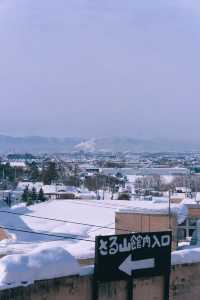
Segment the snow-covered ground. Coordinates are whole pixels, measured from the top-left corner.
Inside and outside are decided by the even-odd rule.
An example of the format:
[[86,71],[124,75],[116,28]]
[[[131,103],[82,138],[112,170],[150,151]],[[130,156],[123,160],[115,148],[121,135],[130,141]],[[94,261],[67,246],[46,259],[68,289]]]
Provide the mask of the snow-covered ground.
[[[6,230],[10,238],[0,242],[0,255],[10,254],[0,259],[0,289],[20,285],[29,284],[36,280],[70,275],[77,271],[76,265],[71,257],[75,260],[82,258],[94,258],[95,236],[101,234],[110,234],[114,233],[115,210],[124,205],[124,202],[85,200],[50,200],[50,201],[27,207],[23,204],[10,208],[0,207],[0,226],[13,229],[13,230]],[[34,218],[27,215],[27,214],[32,216],[63,220],[63,221]],[[54,236],[33,233],[33,232],[46,233]],[[19,229],[27,232],[14,231],[14,229]],[[86,224],[76,224],[73,222]],[[49,266],[45,270],[44,266]],[[58,257],[55,261],[54,257]],[[26,214],[25,216],[19,214]]]
[[[13,253],[25,253],[42,244],[60,245],[67,249],[72,255],[78,258],[89,258],[94,256],[94,241],[96,235],[109,234],[113,234],[115,226],[115,212],[118,210],[130,212],[134,210],[139,212],[144,211],[150,211],[156,213],[163,212],[168,213],[168,203],[154,203],[150,201],[126,201],[106,200],[102,201],[92,200],[50,200],[50,201],[27,207],[23,204],[10,208],[6,208],[0,210],[0,225],[6,227],[11,227],[28,231],[33,231],[64,236],[64,238],[40,235],[31,233],[7,230],[10,235],[10,240],[5,240],[0,242],[0,254]],[[177,205],[172,205],[172,212],[177,213],[181,206]],[[43,217],[57,220],[52,220],[35,218],[27,216],[28,215],[39,217]],[[12,214],[1,212],[6,210],[16,214]],[[181,208],[181,216],[183,216],[183,208]],[[25,216],[17,214],[27,214]],[[70,239],[71,236],[76,239]],[[57,221],[62,220],[66,222]]]
[[[65,238],[60,238],[15,231],[7,231],[10,235],[10,240],[5,240],[0,242],[0,254],[11,253],[25,253],[33,249],[39,245],[43,244],[54,246],[61,246],[70,251],[77,258],[94,257],[94,240],[96,235],[103,234],[111,234],[114,232],[115,212],[118,208],[125,206],[124,201],[113,201],[77,200],[51,200],[47,202],[27,207],[24,205],[20,205],[10,208],[12,209],[6,208],[7,211],[34,216],[65,220],[66,221],[91,224],[91,225],[84,225],[52,220],[46,220],[23,216],[10,214],[0,211],[0,225],[6,227],[11,227],[30,231],[34,231],[64,236]],[[91,226],[93,225],[100,226],[110,227],[114,229]],[[69,239],[69,237],[76,237],[77,239]],[[84,241],[84,239],[88,239],[92,241]],[[131,205],[128,202],[126,206]]]
[[[0,254],[10,254],[0,260],[0,289],[8,286],[25,285],[31,283],[35,280],[44,279],[74,274],[78,274],[79,270],[75,259],[94,258],[95,242],[95,235],[102,235],[113,234],[115,231],[115,212],[119,210],[129,212],[134,211],[157,213],[168,213],[168,203],[155,203],[151,201],[130,201],[102,200],[50,200],[50,201],[27,207],[23,204],[10,208],[0,207],[0,226],[12,228],[14,230],[6,230],[10,238],[0,242]],[[177,214],[178,218],[181,216],[188,216],[185,210],[183,214],[184,206],[172,204],[172,213]],[[177,258],[175,253],[174,262],[181,260],[181,256]],[[52,236],[40,234],[36,234],[33,232],[44,233],[57,236]],[[25,232],[15,231],[14,229],[20,229]],[[190,259],[187,253],[184,252],[186,256]],[[52,219],[42,219],[43,217]],[[200,260],[199,252],[197,254]],[[25,216],[19,214],[27,214]],[[56,261],[53,257],[57,257]],[[23,273],[27,274],[24,277]]]
[[[102,200],[48,200],[50,201],[27,207],[23,204],[10,208],[4,208],[0,209],[0,226],[12,228],[14,230],[7,230],[10,236],[10,240],[4,240],[0,242],[0,254],[26,253],[42,244],[48,246],[62,246],[78,259],[94,257],[94,243],[96,235],[111,234],[115,233],[115,211],[120,210],[126,212],[136,211],[140,212],[163,213],[168,213],[168,203],[154,203],[151,201],[130,201]],[[187,210],[182,206],[173,203],[171,208],[171,212],[181,216],[181,220],[187,216]],[[15,231],[16,228],[26,231],[31,231],[54,234],[62,237],[43,235],[26,232]],[[42,217],[53,219],[52,220],[42,219]],[[5,210],[9,211],[13,214],[5,213]],[[26,215],[35,216],[40,218],[30,217]],[[17,214],[26,214],[25,216]]]
[[199,263],[200,261],[200,247],[189,247],[188,249],[180,250],[172,252],[172,265],[184,264]]

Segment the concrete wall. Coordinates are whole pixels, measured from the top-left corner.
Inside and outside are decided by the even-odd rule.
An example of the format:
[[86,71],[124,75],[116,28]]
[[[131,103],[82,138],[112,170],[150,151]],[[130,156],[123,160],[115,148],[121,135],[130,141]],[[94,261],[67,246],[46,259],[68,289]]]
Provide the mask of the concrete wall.
[[[2,291],[0,291],[0,300],[92,300],[92,291],[93,275],[86,275],[82,277],[78,276],[49,280],[39,281],[34,284],[27,287],[23,287]],[[186,300],[190,299],[195,300],[200,300],[200,263],[193,264],[172,266],[170,290],[170,300]],[[133,285],[133,300],[163,300],[163,278],[159,277],[154,277],[152,278],[145,278],[134,280]],[[99,284],[99,295],[98,300],[127,300],[127,282],[123,281],[117,282]]]

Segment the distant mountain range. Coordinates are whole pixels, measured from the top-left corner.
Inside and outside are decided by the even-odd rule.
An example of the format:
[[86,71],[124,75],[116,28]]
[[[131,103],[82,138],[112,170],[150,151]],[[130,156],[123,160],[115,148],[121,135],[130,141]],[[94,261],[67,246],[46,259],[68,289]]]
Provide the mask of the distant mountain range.
[[123,137],[110,137],[93,139],[89,140],[81,138],[58,138],[52,137],[52,138],[32,136],[28,137],[15,137],[0,135],[0,153],[42,153],[65,152],[82,150],[85,151],[107,151],[122,152],[126,151],[139,152],[148,152],[181,151],[179,152],[187,151],[191,151],[200,150],[200,143],[194,143],[179,141],[173,141],[161,139],[154,139],[150,140],[138,139]]

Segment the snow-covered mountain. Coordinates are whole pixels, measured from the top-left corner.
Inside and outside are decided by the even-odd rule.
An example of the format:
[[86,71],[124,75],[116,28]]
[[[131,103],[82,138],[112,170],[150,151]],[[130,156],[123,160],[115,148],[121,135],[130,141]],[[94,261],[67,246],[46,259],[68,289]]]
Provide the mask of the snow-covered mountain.
[[31,137],[15,137],[0,135],[0,153],[17,152],[46,153],[59,152],[80,151],[78,150],[87,151],[112,151],[116,152],[120,151],[145,152],[176,151],[187,151],[200,150],[200,143],[198,142],[194,143],[161,139],[151,139],[153,140],[138,139],[126,137],[110,137],[91,139],[86,139],[74,137],[62,138],[29,136]]

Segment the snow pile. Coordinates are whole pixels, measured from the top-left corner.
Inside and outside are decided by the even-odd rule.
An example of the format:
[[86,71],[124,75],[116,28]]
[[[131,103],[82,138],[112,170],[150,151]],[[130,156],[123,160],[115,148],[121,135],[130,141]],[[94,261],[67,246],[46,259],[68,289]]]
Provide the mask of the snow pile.
[[[23,214],[26,216],[21,215],[4,213],[0,210],[0,226],[26,230],[29,232],[23,232],[12,230],[6,230],[11,239],[0,241],[0,255],[13,254],[24,254],[38,247],[38,242],[42,245],[51,245],[53,247],[57,246],[62,247],[78,259],[93,258],[94,256],[95,236],[100,235],[105,235],[114,234],[115,230],[115,212],[118,211],[148,213],[163,213],[168,214],[168,203],[154,203],[147,201],[93,200],[64,200],[60,201],[54,200],[27,207],[23,205],[14,206],[10,209],[6,207],[6,211]],[[173,204],[171,211],[172,215],[175,211],[178,216],[178,223],[182,223],[187,216],[187,208],[178,204]],[[33,231],[62,236],[64,238],[59,238],[55,236],[48,236],[31,233]],[[40,219],[40,217],[45,217],[51,219]],[[28,215],[39,217],[35,218],[29,217]],[[67,222],[57,221],[59,220],[64,220]],[[73,239],[69,239],[72,235]]]
[[[156,203],[155,203],[151,201],[143,201],[139,200],[141,201],[131,201],[132,206],[131,207],[123,208],[118,209],[118,212],[129,213],[152,214],[168,214],[169,212],[169,203],[164,202]],[[188,214],[188,210],[187,206],[181,203],[182,204],[171,204],[171,206],[170,210],[172,215],[176,215],[178,224],[181,224],[186,219]]]
[[172,252],[172,265],[183,264],[187,264],[200,262],[200,247],[189,247],[188,249],[180,250]]
[[[0,241],[0,255],[13,254],[24,254],[38,247],[38,243],[55,246],[60,246],[67,250],[74,256],[79,259],[84,258],[90,258],[94,257],[94,241],[96,235],[113,234],[115,225],[115,210],[121,206],[131,204],[130,201],[125,203],[122,201],[73,200],[64,200],[60,201],[54,200],[50,200],[46,202],[26,207],[24,204],[14,206],[13,208],[0,209],[0,226],[26,230],[29,232],[21,232],[13,230],[6,230],[12,239]],[[63,236],[65,238],[59,238],[55,236],[49,236],[34,234],[31,233],[31,231],[54,234],[55,235]],[[27,216],[6,213],[6,211],[13,213],[25,214]],[[28,215],[39,217],[39,219],[30,217]],[[40,217],[50,218],[50,220],[46,219],[40,219]],[[69,239],[71,235],[76,239]],[[66,222],[58,221],[59,220],[66,220]],[[91,241],[84,241],[90,239]]]
[[26,255],[21,255],[17,254],[13,255],[9,255],[5,257],[0,260],[0,288],[2,289],[10,287],[13,287],[32,284],[34,281],[39,280],[55,278],[72,275],[76,275],[80,273],[80,267],[76,259],[65,250],[60,247],[53,247],[49,248],[40,246]]

